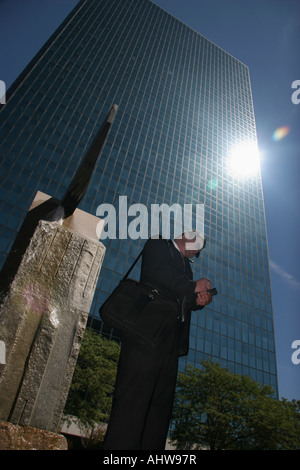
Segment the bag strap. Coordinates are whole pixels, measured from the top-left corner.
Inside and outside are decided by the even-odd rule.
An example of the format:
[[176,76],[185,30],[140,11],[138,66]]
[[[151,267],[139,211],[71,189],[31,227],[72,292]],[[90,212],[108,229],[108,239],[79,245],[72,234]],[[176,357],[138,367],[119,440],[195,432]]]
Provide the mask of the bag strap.
[[143,252],[144,248],[142,250],[137,257],[129,269],[124,276],[122,280],[122,281],[126,279],[131,271],[134,267],[138,261],[141,256]]
[[[126,279],[131,271],[134,267],[138,261],[142,254],[144,250],[144,248],[143,248],[131,266],[122,279],[122,281]],[[173,255],[170,245],[170,240],[168,240],[168,245],[170,249],[172,257],[173,257]]]

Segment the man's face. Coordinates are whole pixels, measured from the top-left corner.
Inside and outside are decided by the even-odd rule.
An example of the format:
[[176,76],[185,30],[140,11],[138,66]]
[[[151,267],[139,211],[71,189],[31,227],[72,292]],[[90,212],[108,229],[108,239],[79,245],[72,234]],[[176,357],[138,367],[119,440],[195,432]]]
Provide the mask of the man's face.
[[[196,237],[193,239],[188,239],[184,237],[185,245],[185,251],[184,256],[188,258],[192,258],[193,257],[198,253],[199,253],[199,249],[197,249],[197,242]],[[193,246],[194,245],[196,246]]]
[[185,254],[184,256],[188,258],[191,258],[195,256],[199,251],[200,250],[187,250],[186,249]]

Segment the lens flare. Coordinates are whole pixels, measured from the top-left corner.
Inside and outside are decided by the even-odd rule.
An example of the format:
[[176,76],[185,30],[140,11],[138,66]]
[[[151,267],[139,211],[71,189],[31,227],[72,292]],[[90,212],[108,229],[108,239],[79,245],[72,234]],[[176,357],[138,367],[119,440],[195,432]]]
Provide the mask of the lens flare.
[[217,178],[212,178],[214,179],[209,180],[207,184],[207,185],[211,190],[215,190],[218,186],[218,182]]
[[282,126],[284,127],[277,128],[274,132],[272,136],[273,141],[277,142],[281,140],[289,134],[290,130],[288,126]]

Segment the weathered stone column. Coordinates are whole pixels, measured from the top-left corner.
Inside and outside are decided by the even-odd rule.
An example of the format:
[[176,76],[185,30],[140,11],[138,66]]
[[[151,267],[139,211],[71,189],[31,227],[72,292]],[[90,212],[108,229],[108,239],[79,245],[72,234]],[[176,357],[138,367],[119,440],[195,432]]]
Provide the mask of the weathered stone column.
[[[6,364],[0,364],[0,420],[50,431],[57,432],[67,397],[98,278],[105,252],[105,248],[96,235],[96,227],[102,221],[98,218],[77,209],[73,215],[60,223],[56,222],[40,221],[36,229],[5,299],[0,308],[0,340],[6,344]],[[38,192],[34,205],[50,197]]]

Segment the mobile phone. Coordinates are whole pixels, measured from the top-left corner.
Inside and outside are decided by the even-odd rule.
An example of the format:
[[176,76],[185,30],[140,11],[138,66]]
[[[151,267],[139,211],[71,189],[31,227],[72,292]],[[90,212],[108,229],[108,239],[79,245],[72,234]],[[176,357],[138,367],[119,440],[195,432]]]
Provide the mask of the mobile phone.
[[207,292],[211,294],[212,296],[217,295],[217,289],[216,288],[212,288],[207,291]]

